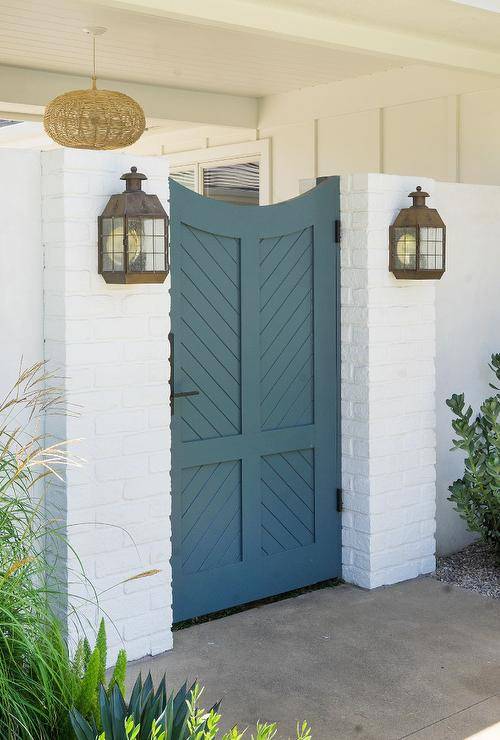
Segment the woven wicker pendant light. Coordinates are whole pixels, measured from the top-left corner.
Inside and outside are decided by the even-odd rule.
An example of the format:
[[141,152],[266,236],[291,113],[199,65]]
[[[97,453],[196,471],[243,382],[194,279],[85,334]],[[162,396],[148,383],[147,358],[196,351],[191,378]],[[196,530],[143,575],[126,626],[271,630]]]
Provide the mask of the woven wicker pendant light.
[[90,89],[69,91],[53,99],[46,107],[44,117],[44,127],[47,134],[57,143],[66,147],[96,150],[108,150],[126,147],[136,142],[145,130],[145,119],[144,112],[140,105],[130,97],[120,92],[96,89],[96,74],[95,51],[96,37],[103,34],[107,29],[98,27],[83,30],[93,37],[93,66],[92,85]]

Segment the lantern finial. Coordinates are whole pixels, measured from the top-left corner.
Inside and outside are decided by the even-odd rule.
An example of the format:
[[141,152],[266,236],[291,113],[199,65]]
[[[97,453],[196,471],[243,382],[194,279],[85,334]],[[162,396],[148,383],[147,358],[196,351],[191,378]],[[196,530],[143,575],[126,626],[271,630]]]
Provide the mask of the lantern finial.
[[147,180],[147,176],[141,173],[137,173],[137,167],[132,165],[130,172],[125,173],[119,178],[126,181],[126,192],[135,192],[141,190],[141,181]]
[[415,191],[414,191],[407,196],[413,198],[413,207],[427,207],[425,202],[429,195],[428,193],[422,190],[421,186],[417,186]]

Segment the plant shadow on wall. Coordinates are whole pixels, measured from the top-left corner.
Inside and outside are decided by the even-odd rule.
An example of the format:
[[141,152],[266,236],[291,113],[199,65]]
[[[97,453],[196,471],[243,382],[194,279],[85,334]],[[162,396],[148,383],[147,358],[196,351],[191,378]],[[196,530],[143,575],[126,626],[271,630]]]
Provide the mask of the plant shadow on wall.
[[[455,416],[452,422],[453,429],[457,436],[453,441],[453,448],[465,452],[464,475],[450,486],[450,500],[466,523],[469,530],[478,533],[481,537],[492,549],[495,554],[498,566],[500,563],[500,388],[490,382],[490,387],[498,392],[482,402],[479,413],[474,417],[472,408],[465,403],[464,394],[454,394],[446,402]],[[494,373],[500,386],[500,353],[492,355],[489,367]]]
[[[108,685],[106,681],[107,646],[104,619],[100,625],[93,650],[85,637],[78,642],[72,659],[58,613],[78,615],[78,605],[68,604],[67,577],[62,566],[68,547],[65,516],[45,502],[43,482],[48,475],[60,477],[65,466],[80,465],[84,461],[68,453],[68,442],[48,443],[41,430],[47,414],[68,414],[55,374],[47,373],[45,363],[38,363],[22,372],[11,390],[0,404],[0,739],[5,740],[203,740],[212,740],[219,736],[220,716],[217,705],[207,712],[199,706],[201,690],[196,681],[189,689],[186,684],[176,692],[167,693],[165,676],[155,691],[150,674],[143,683],[140,675],[127,702],[125,698],[126,654],[121,650]],[[277,736],[276,724],[258,724],[254,740],[270,740]],[[305,723],[297,729],[297,740],[310,740],[311,732]],[[238,740],[244,735],[235,727],[220,740]],[[156,575],[157,569],[130,576],[128,581]],[[79,578],[86,579],[82,568]],[[96,607],[99,595],[94,593]]]

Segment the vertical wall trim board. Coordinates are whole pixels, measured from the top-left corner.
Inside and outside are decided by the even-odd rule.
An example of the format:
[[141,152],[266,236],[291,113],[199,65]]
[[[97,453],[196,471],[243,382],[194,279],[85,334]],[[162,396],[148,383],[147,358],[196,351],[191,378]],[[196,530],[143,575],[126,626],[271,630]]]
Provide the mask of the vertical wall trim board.
[[384,170],[384,112],[384,108],[379,108],[378,124],[379,130],[378,132],[379,136],[379,164],[378,171],[383,174]]
[[313,175],[312,175],[314,179],[318,177],[318,118],[314,118],[312,126],[313,146]]
[[446,139],[447,147],[447,179],[451,182],[459,182],[459,96],[454,95],[447,97],[446,101],[447,109],[447,135]]

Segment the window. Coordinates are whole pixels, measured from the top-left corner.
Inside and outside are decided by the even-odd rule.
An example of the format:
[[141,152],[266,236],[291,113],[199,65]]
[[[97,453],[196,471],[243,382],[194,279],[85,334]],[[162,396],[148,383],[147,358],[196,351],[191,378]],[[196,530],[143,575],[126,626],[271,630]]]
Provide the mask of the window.
[[183,186],[190,189],[195,191],[197,190],[196,185],[195,171],[194,168],[187,168],[182,170],[172,171],[170,174],[171,178]]
[[168,156],[171,166],[170,175],[172,179],[195,192],[213,199],[245,205],[264,205],[269,203],[270,186],[269,179],[269,142],[264,140],[239,144],[226,145],[195,151],[175,153]]
[[259,161],[203,167],[203,195],[218,200],[247,205],[259,205]]

